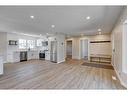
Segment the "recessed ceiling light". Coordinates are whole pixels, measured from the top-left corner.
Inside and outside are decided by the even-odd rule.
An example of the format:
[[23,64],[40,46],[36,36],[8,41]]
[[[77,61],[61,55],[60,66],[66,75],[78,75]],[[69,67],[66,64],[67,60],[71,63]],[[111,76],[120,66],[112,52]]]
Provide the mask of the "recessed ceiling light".
[[55,25],[51,25],[52,28],[55,28]]
[[90,16],[87,16],[86,19],[89,20],[90,18]]
[[34,16],[32,15],[29,17],[32,19],[34,19]]
[[98,31],[101,31],[101,29],[98,29]]

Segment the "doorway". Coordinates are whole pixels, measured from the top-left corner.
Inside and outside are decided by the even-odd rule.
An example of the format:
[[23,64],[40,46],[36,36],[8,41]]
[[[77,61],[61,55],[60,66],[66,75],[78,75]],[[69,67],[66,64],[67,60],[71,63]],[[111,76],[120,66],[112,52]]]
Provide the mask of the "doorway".
[[67,45],[66,48],[67,46],[66,50],[67,58],[72,58],[72,40],[68,40],[70,41],[67,41]]
[[80,58],[83,59],[88,60],[88,39],[82,39],[84,40],[80,40]]

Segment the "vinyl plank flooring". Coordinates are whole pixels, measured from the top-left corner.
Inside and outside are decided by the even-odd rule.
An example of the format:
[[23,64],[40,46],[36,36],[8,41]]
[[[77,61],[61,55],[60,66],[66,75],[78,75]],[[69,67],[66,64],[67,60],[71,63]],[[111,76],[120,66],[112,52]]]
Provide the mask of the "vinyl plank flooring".
[[112,76],[115,76],[115,74],[114,70],[108,69],[98,68],[86,66],[80,65],[85,61],[81,60],[76,60],[68,59],[67,61],[60,64],[53,63],[49,61],[36,60],[32,60],[24,62],[22,62],[11,64],[5,64],[4,68],[4,75],[0,76],[0,89],[125,89],[120,83],[118,79],[115,81],[116,80],[112,80]]

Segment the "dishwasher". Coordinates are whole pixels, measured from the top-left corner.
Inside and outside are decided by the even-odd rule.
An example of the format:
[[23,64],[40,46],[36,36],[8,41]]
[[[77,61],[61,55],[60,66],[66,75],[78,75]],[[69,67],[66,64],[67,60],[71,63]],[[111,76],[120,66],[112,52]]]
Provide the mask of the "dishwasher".
[[20,62],[25,61],[27,61],[27,51],[21,51],[20,54]]

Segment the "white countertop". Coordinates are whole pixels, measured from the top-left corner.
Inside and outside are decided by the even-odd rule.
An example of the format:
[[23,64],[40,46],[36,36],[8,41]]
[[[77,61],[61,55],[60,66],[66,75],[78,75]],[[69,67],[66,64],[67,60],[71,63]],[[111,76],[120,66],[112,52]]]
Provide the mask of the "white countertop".
[[38,50],[29,50],[31,51],[27,50],[17,50],[19,51],[15,51],[13,52],[18,52],[16,53],[24,51],[29,52],[38,52]]

